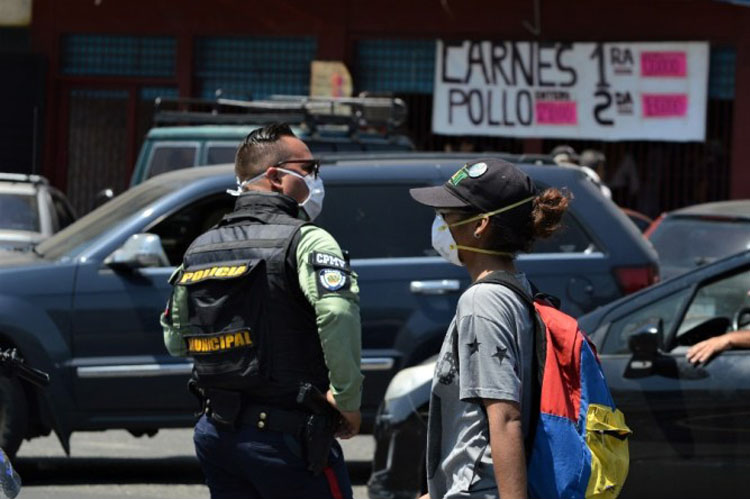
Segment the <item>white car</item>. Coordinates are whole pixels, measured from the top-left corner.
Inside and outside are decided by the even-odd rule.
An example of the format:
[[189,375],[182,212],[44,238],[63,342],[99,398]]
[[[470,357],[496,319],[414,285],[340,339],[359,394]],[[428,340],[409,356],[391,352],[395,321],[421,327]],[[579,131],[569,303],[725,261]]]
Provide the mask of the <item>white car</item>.
[[65,196],[58,190],[50,185],[44,177],[33,175],[0,173],[0,248],[21,250],[28,249],[72,223],[76,218],[73,210]]

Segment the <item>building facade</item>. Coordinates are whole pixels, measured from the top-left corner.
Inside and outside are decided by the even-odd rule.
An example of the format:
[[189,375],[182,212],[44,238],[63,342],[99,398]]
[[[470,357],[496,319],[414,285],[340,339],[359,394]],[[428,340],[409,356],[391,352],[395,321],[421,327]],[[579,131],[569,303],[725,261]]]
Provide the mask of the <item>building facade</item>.
[[[143,137],[150,126],[154,98],[159,95],[214,98],[219,90],[224,98],[261,98],[271,94],[308,94],[311,60],[344,60],[352,73],[355,91],[390,92],[405,99],[411,110],[406,128],[420,149],[435,150],[465,148],[533,153],[547,152],[560,143],[603,150],[608,158],[605,179],[621,187],[614,191],[617,202],[653,216],[664,210],[710,200],[750,197],[750,171],[743,166],[750,144],[745,135],[750,128],[750,100],[740,92],[750,80],[750,7],[711,0],[592,1],[532,0],[414,0],[409,2],[340,0],[263,2],[251,0],[128,0],[38,0],[33,3],[31,50],[47,64],[40,129],[44,147],[40,151],[42,172],[67,193],[82,212],[97,191],[105,187],[125,190]],[[703,40],[711,45],[705,142],[625,141],[597,141],[440,136],[431,133],[432,96],[435,65],[435,45],[437,39],[518,40],[567,42],[648,41],[657,42]]]

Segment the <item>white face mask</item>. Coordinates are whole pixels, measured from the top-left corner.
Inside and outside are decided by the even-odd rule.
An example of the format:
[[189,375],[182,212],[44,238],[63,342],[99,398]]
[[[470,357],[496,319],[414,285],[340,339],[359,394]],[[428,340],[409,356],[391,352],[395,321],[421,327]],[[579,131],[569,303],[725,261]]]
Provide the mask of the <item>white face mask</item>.
[[460,261],[458,250],[462,250],[477,253],[488,255],[504,256],[512,259],[516,256],[513,253],[460,245],[455,240],[450,230],[450,227],[463,225],[496,215],[500,213],[505,212],[523,204],[532,201],[535,197],[529,197],[513,204],[491,212],[483,213],[449,225],[440,214],[436,214],[432,227],[431,235],[433,248],[444,258],[451,263],[460,266],[465,265]]
[[459,266],[463,266],[458,254],[458,245],[453,237],[447,224],[440,214],[436,214],[432,227],[431,236],[433,248],[445,259],[451,263]]
[[[309,220],[312,221],[321,213],[325,192],[322,178],[318,177],[316,178],[311,174],[304,176],[296,172],[279,167],[277,169],[286,173],[302,179],[305,183],[308,189],[308,197],[301,203],[299,203],[299,207],[303,209]],[[238,196],[243,193],[246,186],[266,176],[266,171],[253,178],[245,181],[241,181],[237,177],[237,189],[233,190],[227,190],[228,193],[234,196]]]
[[312,173],[304,176],[296,172],[278,167],[277,169],[286,173],[302,179],[305,183],[308,189],[308,197],[298,205],[302,208],[307,215],[310,221],[314,221],[322,211],[322,209],[325,192],[323,181],[320,176],[315,177]]

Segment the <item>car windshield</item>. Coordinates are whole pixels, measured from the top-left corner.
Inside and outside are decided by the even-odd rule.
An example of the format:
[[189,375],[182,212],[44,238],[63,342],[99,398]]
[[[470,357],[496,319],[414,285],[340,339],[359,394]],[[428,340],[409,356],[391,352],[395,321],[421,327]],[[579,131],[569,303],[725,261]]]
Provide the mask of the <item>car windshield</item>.
[[89,242],[97,238],[102,234],[146,207],[175,188],[171,183],[162,182],[160,183],[146,183],[129,190],[93,211],[43,242],[36,247],[37,253],[49,259],[55,259],[68,255],[74,254]]
[[659,256],[662,266],[686,270],[750,248],[750,224],[746,221],[718,220],[682,217],[666,218],[654,231],[650,239]]
[[40,225],[38,207],[36,196],[29,194],[7,193],[0,193],[0,229],[11,230],[16,230],[36,232],[40,232]]
[[198,144],[172,144],[156,145],[152,152],[148,169],[148,178],[153,177],[157,175],[171,171],[194,166],[196,162],[196,155],[198,148]]

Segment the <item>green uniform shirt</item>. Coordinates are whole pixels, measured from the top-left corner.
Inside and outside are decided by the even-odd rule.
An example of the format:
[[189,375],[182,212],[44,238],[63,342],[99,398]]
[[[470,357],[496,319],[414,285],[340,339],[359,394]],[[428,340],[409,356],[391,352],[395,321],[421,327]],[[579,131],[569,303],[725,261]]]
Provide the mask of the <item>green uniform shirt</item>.
[[[301,235],[297,250],[297,262],[299,285],[305,296],[315,310],[317,327],[326,364],[329,371],[330,388],[340,409],[344,411],[354,411],[360,408],[363,376],[360,371],[361,349],[361,332],[357,278],[354,273],[350,277],[352,283],[338,291],[328,291],[319,286],[320,275],[310,262],[310,255],[314,252],[330,254],[343,259],[343,253],[335,240],[326,230],[313,226],[305,226],[300,229]],[[164,342],[169,353],[175,356],[187,356],[187,348],[179,329],[162,313],[161,322],[164,332]],[[175,295],[170,316],[184,316],[184,312],[179,310],[180,304],[185,302]]]

